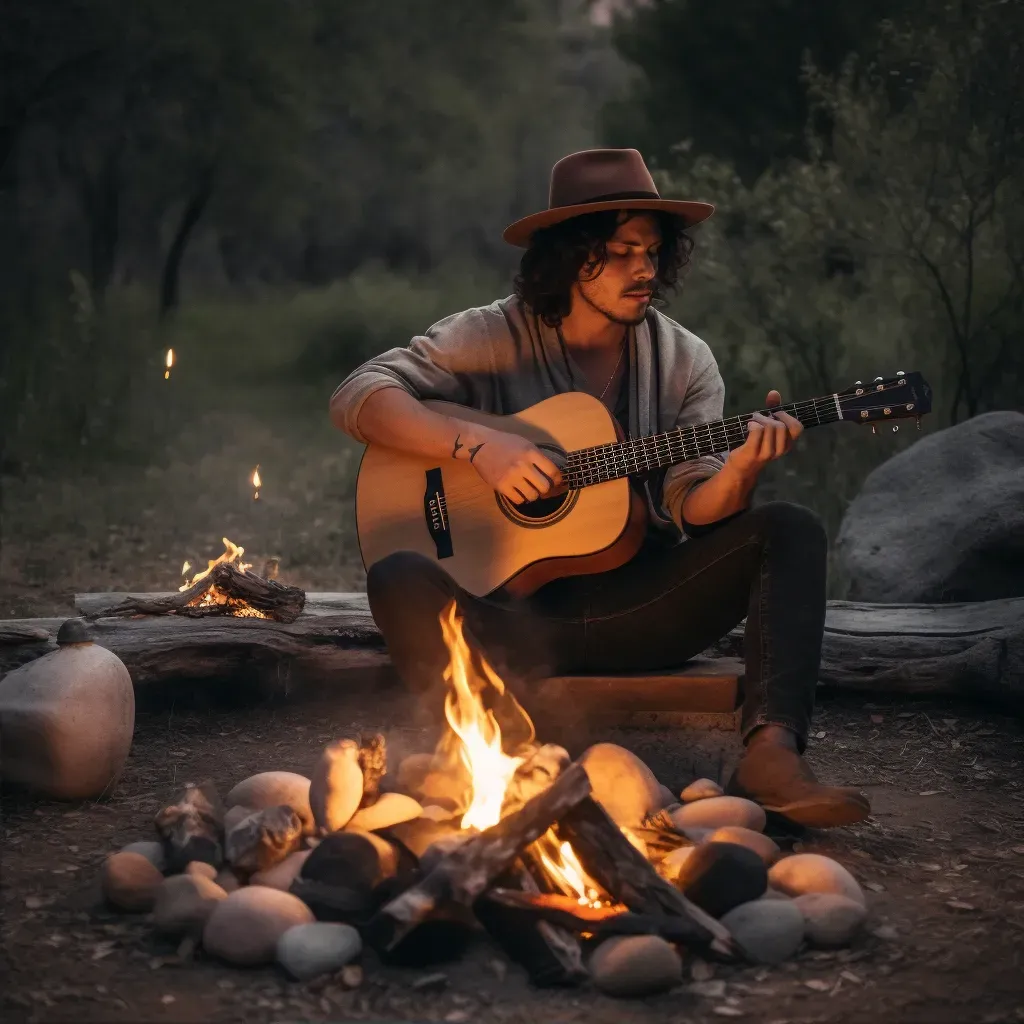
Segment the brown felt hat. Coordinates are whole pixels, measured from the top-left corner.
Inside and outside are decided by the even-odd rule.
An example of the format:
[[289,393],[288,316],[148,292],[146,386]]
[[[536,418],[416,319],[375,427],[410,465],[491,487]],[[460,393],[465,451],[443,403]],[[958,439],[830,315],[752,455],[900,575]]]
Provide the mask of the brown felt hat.
[[634,149],[592,149],[571,154],[558,161],[551,171],[548,209],[523,218],[510,225],[503,233],[504,241],[516,246],[528,247],[533,233],[537,230],[583,214],[606,209],[661,210],[682,218],[688,227],[711,217],[715,206],[703,202],[662,199],[640,153]]

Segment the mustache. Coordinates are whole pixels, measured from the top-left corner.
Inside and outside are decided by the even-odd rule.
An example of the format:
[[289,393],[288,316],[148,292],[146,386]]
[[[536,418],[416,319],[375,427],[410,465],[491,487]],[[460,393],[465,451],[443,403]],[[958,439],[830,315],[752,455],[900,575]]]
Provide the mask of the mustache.
[[623,295],[638,295],[642,294],[647,295],[653,295],[655,288],[654,283],[631,288],[624,292]]

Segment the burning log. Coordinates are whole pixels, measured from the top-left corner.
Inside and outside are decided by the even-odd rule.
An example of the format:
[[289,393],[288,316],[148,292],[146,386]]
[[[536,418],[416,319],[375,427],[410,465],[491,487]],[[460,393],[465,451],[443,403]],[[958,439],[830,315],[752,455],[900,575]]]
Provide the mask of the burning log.
[[[475,902],[473,910],[478,920],[511,958],[523,966],[534,984],[540,987],[569,986],[579,984],[588,974],[583,966],[580,944],[571,931],[562,926],[565,922],[546,919],[534,912],[531,900],[544,900],[547,894],[543,894],[526,868],[516,867],[497,879],[503,886],[490,889]],[[513,897],[521,897],[522,901],[494,899],[494,893],[508,893]],[[574,902],[568,897],[561,897],[570,903]]]
[[365,937],[377,950],[390,951],[418,925],[447,904],[470,907],[501,873],[509,869],[524,848],[545,833],[550,826],[588,796],[591,790],[589,778],[581,765],[573,764],[546,790],[529,801],[519,810],[470,838],[446,856],[420,881],[383,907],[369,922]]
[[619,906],[594,907],[564,894],[538,893],[492,886],[485,899],[495,904],[514,909],[523,915],[536,918],[567,931],[590,935],[600,939],[617,935],[634,935],[655,934],[673,943],[690,944],[704,941],[705,931],[691,919],[665,914],[634,913]]
[[694,943],[705,944],[725,958],[733,958],[739,953],[728,931],[720,923],[690,902],[676,889],[661,878],[647,860],[630,842],[601,806],[588,798],[578,802],[558,819],[555,828],[559,838],[570,843],[584,869],[602,888],[635,912],[642,914],[683,918],[691,923]]
[[145,597],[129,597],[120,603],[86,616],[93,619],[99,615],[118,616],[176,614],[194,617],[228,614],[243,617],[270,618],[283,623],[295,622],[305,606],[305,592],[299,588],[285,585],[261,577],[247,570],[240,570],[227,561],[213,566],[207,573],[200,576],[186,589],[174,594]]

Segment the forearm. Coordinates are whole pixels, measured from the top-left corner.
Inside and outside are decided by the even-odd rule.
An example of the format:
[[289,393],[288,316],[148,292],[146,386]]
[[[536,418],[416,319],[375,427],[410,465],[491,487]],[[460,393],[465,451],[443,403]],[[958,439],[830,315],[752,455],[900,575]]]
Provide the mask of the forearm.
[[726,461],[725,466],[712,476],[691,488],[684,498],[681,509],[681,516],[684,521],[695,526],[711,524],[745,509],[749,504],[756,481],[756,475],[747,475],[739,472]]
[[[474,448],[483,443],[490,432],[488,428],[439,413],[426,407],[406,391],[397,387],[389,387],[372,393],[358,411],[357,428],[367,442],[430,458],[468,457]],[[332,416],[337,426],[339,419]]]

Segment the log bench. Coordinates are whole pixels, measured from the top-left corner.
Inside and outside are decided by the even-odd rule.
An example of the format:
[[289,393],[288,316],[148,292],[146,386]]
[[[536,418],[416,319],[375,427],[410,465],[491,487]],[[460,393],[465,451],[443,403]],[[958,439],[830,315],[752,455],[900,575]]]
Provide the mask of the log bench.
[[[152,598],[161,595],[95,594],[76,595],[75,613],[90,616],[86,627],[95,640],[118,655],[130,671],[138,692],[157,684],[174,685],[189,679],[201,684],[234,678],[284,691],[307,684],[375,687],[393,678],[387,654],[362,593],[308,593],[303,612],[291,623],[221,616],[189,618],[172,614],[122,618],[103,614],[129,597]],[[967,696],[1018,709],[1024,698],[1024,597],[985,602],[932,605],[875,605],[836,601],[828,602],[820,682],[824,686],[891,694]],[[674,673],[612,677],[562,677],[545,682],[537,694],[538,706],[561,706],[584,698],[598,716],[602,714],[630,725],[686,725],[685,716],[731,715],[739,692],[743,628],[736,628],[708,653],[715,664],[697,663]],[[0,621],[0,674],[53,650],[62,617]],[[717,721],[705,716],[704,727]]]

